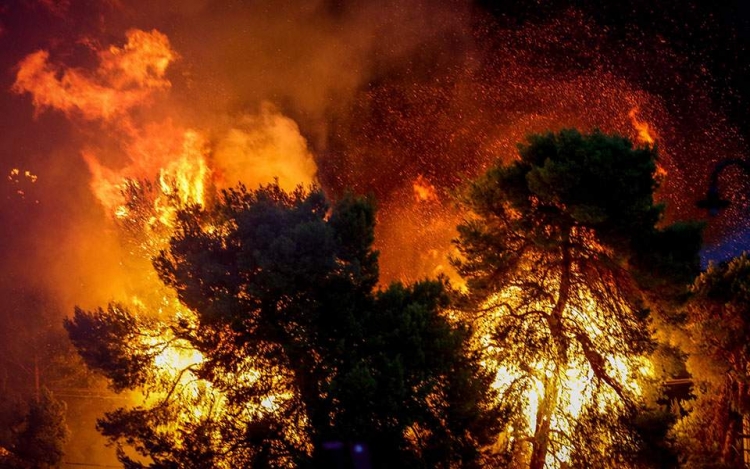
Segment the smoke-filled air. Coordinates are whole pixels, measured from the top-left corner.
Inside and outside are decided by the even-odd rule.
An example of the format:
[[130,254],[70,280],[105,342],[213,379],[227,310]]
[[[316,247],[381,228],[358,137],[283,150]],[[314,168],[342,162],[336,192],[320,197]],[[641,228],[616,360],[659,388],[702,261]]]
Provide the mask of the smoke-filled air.
[[[22,0],[0,3],[0,185],[0,466],[16,468],[89,467],[298,467],[363,468],[378,467],[699,467],[713,459],[727,468],[746,467],[748,444],[747,354],[740,350],[746,325],[748,224],[748,129],[750,10],[703,1],[570,2],[409,1]],[[715,217],[698,206],[713,182],[721,206]]]

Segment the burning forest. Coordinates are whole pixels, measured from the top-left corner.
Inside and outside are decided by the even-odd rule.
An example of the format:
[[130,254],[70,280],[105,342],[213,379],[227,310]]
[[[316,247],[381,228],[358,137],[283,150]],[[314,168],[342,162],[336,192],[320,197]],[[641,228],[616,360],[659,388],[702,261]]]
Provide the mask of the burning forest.
[[747,113],[750,12],[742,5],[720,7],[709,2],[635,2],[629,6],[584,1],[518,2],[286,2],[26,0],[0,6],[3,126],[2,255],[0,349],[0,468],[86,467],[173,468],[291,467],[742,468],[750,462],[749,298]]

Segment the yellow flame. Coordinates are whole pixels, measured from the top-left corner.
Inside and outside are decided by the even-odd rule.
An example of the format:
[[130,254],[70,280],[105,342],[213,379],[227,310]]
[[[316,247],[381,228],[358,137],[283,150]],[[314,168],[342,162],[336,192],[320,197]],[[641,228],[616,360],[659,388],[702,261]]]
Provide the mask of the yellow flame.
[[[177,379],[180,373],[187,369],[203,363],[205,359],[201,353],[193,348],[185,341],[178,341],[173,344],[166,346],[154,359],[154,365],[160,370],[170,374],[173,379]],[[187,376],[183,376],[180,382],[185,382],[191,377]]]
[[197,132],[189,129],[184,135],[181,155],[178,160],[170,162],[160,173],[160,182],[163,192],[169,196],[175,188],[182,205],[192,204],[205,205],[206,181],[210,172],[209,171],[204,158],[205,146],[204,138]]
[[[483,365],[497,372],[493,385],[501,397],[523,378],[528,385],[523,396],[521,413],[523,417],[522,428],[512,426],[500,437],[512,442],[518,436],[524,441],[530,441],[536,428],[539,407],[545,398],[545,382],[555,376],[559,379],[558,405],[551,419],[550,431],[564,434],[573,430],[571,425],[594,400],[594,386],[595,374],[581,350],[571,343],[571,359],[566,363],[555,363],[551,360],[518,364],[497,363],[492,357],[495,350],[491,333],[498,321],[502,321],[508,309],[496,307],[501,304],[512,304],[518,291],[510,288],[503,292],[495,294],[487,300],[482,309],[493,312],[482,320],[478,326],[479,334],[477,347],[488,352]],[[613,380],[623,385],[624,390],[637,397],[642,395],[641,380],[653,377],[653,366],[649,359],[642,357],[635,358],[618,355],[605,356],[606,371]],[[596,302],[588,296],[580,300],[586,307],[581,310],[571,310],[567,312],[571,320],[582,326],[592,341],[606,340],[606,333],[596,326]],[[620,408],[623,404],[615,390],[605,386],[598,395],[596,411],[604,413]],[[548,454],[545,467],[552,468],[563,467],[570,459],[573,448],[562,444]]]

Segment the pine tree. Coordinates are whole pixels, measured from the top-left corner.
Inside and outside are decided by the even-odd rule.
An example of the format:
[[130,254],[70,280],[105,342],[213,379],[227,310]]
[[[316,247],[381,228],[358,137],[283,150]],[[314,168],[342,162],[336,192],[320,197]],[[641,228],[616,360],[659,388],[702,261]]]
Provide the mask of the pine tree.
[[478,343],[485,348],[488,362],[496,364],[502,406],[508,413],[499,448],[509,465],[539,469],[567,464],[579,467],[622,467],[639,451],[639,440],[629,424],[642,409],[650,358],[657,345],[651,334],[657,306],[686,286],[697,269],[701,230],[695,225],[665,225],[662,219],[663,207],[654,203],[656,156],[654,147],[634,148],[627,139],[595,132],[584,136],[573,129],[529,137],[527,144],[519,146],[520,159],[509,164],[499,164],[470,184],[461,201],[470,214],[459,227],[457,270],[464,277],[479,330]]
[[[240,188],[226,192],[213,208],[183,210],[169,248],[154,261],[163,283],[175,290],[186,312],[169,325],[117,305],[91,312],[78,310],[66,326],[85,362],[106,375],[116,389],[142,389],[154,396],[147,404],[110,413],[98,423],[102,433],[120,445],[128,444],[153,461],[149,467],[299,467],[323,464],[337,445],[369,452],[374,467],[475,467],[482,460],[481,447],[488,444],[498,429],[490,376],[480,365],[479,356],[469,349],[470,327],[451,321],[445,313],[450,301],[446,282],[438,280],[378,289],[377,253],[372,250],[375,215],[373,204],[349,195],[331,207],[320,190],[284,192],[275,184],[251,191]],[[154,368],[167,350],[182,349],[200,358],[189,359],[166,380]],[[121,450],[120,458],[129,468],[144,467]]]

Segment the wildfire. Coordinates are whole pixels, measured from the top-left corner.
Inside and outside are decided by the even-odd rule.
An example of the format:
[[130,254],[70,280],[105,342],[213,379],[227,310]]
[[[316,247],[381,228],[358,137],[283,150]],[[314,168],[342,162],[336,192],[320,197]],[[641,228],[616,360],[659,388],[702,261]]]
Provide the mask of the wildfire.
[[[263,105],[258,116],[241,116],[230,129],[218,132],[183,126],[169,119],[161,122],[144,122],[131,112],[153,102],[157,92],[165,92],[172,86],[166,75],[170,65],[177,57],[165,35],[157,31],[130,30],[125,45],[108,47],[97,52],[98,66],[93,72],[52,63],[48,51],[38,51],[21,60],[13,91],[31,94],[37,112],[47,109],[60,111],[72,119],[80,118],[100,125],[112,135],[112,141],[125,157],[125,165],[111,166],[102,162],[113,160],[102,148],[86,148],[82,153],[91,175],[91,190],[109,217],[115,220],[122,238],[139,247],[131,253],[139,266],[148,266],[152,257],[164,249],[173,233],[177,211],[187,207],[206,207],[215,188],[234,186],[239,181],[252,184],[272,181],[275,176],[287,188],[315,181],[316,166],[296,123],[282,115],[271,105]],[[235,426],[246,425],[264,414],[278,412],[291,397],[282,383],[273,388],[279,393],[261,395],[258,402],[240,409],[231,408],[227,393],[254,386],[261,374],[249,364],[234,374],[216,378],[218,385],[199,377],[206,358],[186,340],[175,336],[175,324],[194,324],[195,315],[180,304],[174,292],[167,291],[151,267],[133,273],[141,287],[123,304],[149,319],[135,339],[140,341],[140,348],[150,352],[150,377],[138,404],[152,407],[167,406],[176,413],[168,428],[217,421],[231,413]],[[14,168],[8,179],[17,182],[24,177],[34,183],[37,176]],[[222,436],[215,425],[208,437],[220,444]],[[283,377],[274,378],[281,383]]]
[[83,155],[92,174],[92,190],[105,208],[117,218],[125,218],[128,212],[123,194],[129,180],[150,180],[157,176],[163,197],[156,199],[158,219],[167,225],[172,214],[171,205],[163,202],[164,197],[178,196],[183,204],[205,204],[205,186],[209,176],[205,138],[196,131],[181,129],[170,122],[146,125],[144,129],[134,124],[128,113],[136,107],[148,104],[155,92],[167,90],[172,84],[166,77],[167,68],[177,57],[165,35],[155,30],[148,32],[134,29],[126,33],[127,42],[121,47],[112,46],[97,52],[98,68],[93,72],[50,63],[48,51],[37,51],[21,61],[12,91],[31,94],[37,112],[49,108],[92,121],[102,121],[126,137],[123,144],[131,164],[117,171],[103,165],[93,150],[86,150]]
[[[316,181],[317,167],[297,124],[266,102],[257,114],[233,115],[228,128],[186,125],[168,120],[161,122],[143,122],[133,111],[148,105],[172,87],[167,71],[178,58],[167,37],[158,31],[129,30],[124,44],[95,51],[98,65],[94,70],[66,67],[52,60],[49,52],[41,49],[20,61],[13,92],[30,94],[37,112],[52,108],[71,118],[81,118],[113,131],[118,150],[124,154],[124,164],[108,166],[114,158],[99,148],[86,148],[82,153],[90,171],[92,191],[109,216],[132,232],[148,257],[163,249],[172,233],[176,211],[191,205],[205,206],[210,203],[213,190],[230,187],[239,182],[254,184],[278,178],[284,189]],[[390,251],[399,253],[392,272],[409,272],[415,277],[444,272],[458,213],[424,214],[424,204],[439,201],[438,190],[446,188],[444,181],[419,174],[403,189],[409,202],[391,210],[383,229],[392,241]],[[537,422],[538,408],[544,397],[544,382],[555,374],[561,378],[560,409],[550,426],[556,431],[566,431],[590,401],[597,399],[600,414],[618,405],[614,390],[595,399],[590,382],[595,378],[580,349],[570,352],[575,358],[558,370],[543,360],[523,364],[534,376],[526,385],[523,418],[507,436],[518,439],[529,436]],[[177,383],[187,400],[201,400],[185,418],[201,418],[221,408],[224,395],[194,373],[205,360],[202,354],[165,330],[147,340],[150,347],[161,350],[154,355],[153,366],[161,381]],[[468,154],[486,160],[497,157],[531,130],[570,125],[589,126],[603,115],[614,115],[608,103],[589,120],[568,122],[568,109],[543,109],[524,118],[528,121],[502,122],[503,144],[483,142],[478,149],[466,151],[456,143],[446,154]],[[636,396],[641,392],[639,382],[649,376],[650,363],[615,354],[606,357],[606,371]],[[545,90],[575,103],[582,94],[616,104],[623,98],[616,83],[584,79],[579,86],[575,80],[566,84],[571,88]],[[181,310],[174,297],[165,305],[146,300],[133,301],[133,305],[145,311],[157,311],[167,321],[192,315]],[[570,314],[592,336],[606,341],[606,334],[595,325],[599,322],[594,304]],[[640,108],[636,105],[627,114],[641,144],[654,145],[658,136],[650,124],[639,119]],[[512,390],[522,370],[493,363],[488,357],[488,365],[497,368],[495,387],[503,393]],[[246,412],[276,411],[289,394],[265,397],[257,407]],[[560,444],[547,459],[550,468],[570,459],[570,448]],[[248,385],[258,378],[252,368],[233,378]],[[505,95],[486,100],[496,109],[504,109]],[[7,178],[17,183],[21,178],[21,170],[15,168]],[[616,121],[627,126],[623,108],[618,109]],[[25,170],[22,177],[34,183],[37,176]],[[420,226],[401,227],[402,220],[417,221]],[[414,242],[415,232],[434,245]],[[534,74],[516,73],[524,84]],[[151,271],[154,291],[163,288]],[[487,334],[481,347],[493,352]],[[478,132],[491,141],[493,131]],[[491,321],[503,321],[503,315],[496,315]],[[510,90],[522,87],[511,81]],[[442,94],[435,102],[448,102]],[[581,107],[595,107],[587,100]],[[385,141],[409,141],[405,137]],[[473,120],[444,119],[451,122]],[[413,129],[405,124],[397,128]],[[667,174],[660,165],[660,175]]]
[[[47,109],[55,109],[71,117],[102,123],[112,134],[112,139],[124,153],[127,163],[114,169],[104,163],[103,150],[88,148],[82,152],[90,171],[92,190],[106,211],[117,219],[126,219],[131,211],[125,192],[133,185],[154,184],[160,193],[154,197],[154,215],[147,223],[171,224],[176,207],[206,204],[210,185],[220,188],[234,187],[239,181],[250,185],[269,182],[276,178],[284,189],[292,189],[299,184],[314,183],[317,168],[296,123],[278,112],[272,104],[264,103],[257,116],[247,115],[238,118],[232,127],[212,136],[210,130],[185,127],[169,119],[162,122],[141,122],[134,118],[131,111],[151,104],[158,93],[165,93],[172,86],[166,74],[170,65],[178,56],[171,46],[167,36],[155,30],[148,32],[134,29],[127,32],[127,41],[122,47],[114,46],[97,51],[98,66],[94,72],[51,63],[49,52],[42,50],[29,55],[20,63],[13,92],[31,94],[37,112]],[[180,199],[177,205],[168,200],[173,197]]]
[[[232,187],[238,183],[255,184],[271,182],[275,177],[285,189],[314,182],[317,168],[296,123],[283,115],[271,104],[264,103],[257,114],[234,115],[229,128],[184,126],[170,119],[152,123],[134,112],[154,103],[159,93],[165,93],[172,87],[167,75],[170,66],[178,57],[165,34],[155,30],[149,32],[135,29],[127,32],[125,45],[108,47],[96,51],[97,67],[93,70],[67,67],[52,60],[48,51],[41,50],[29,55],[19,63],[13,92],[30,94],[37,112],[50,109],[62,112],[71,119],[81,119],[102,127],[111,138],[101,148],[89,147],[81,152],[91,174],[91,190],[109,217],[116,221],[120,237],[139,248],[130,252],[139,268],[149,265],[152,258],[165,248],[174,231],[177,210],[189,207],[206,207],[216,189]],[[251,364],[231,375],[221,377],[222,389],[198,376],[206,358],[186,340],[176,337],[172,326],[178,323],[194,323],[195,315],[181,306],[174,292],[167,291],[151,267],[133,273],[140,288],[123,304],[152,320],[144,322],[140,347],[151,351],[151,382],[144,390],[141,405],[170,405],[176,408],[178,423],[202,422],[221,417],[229,405],[226,393],[233,389],[254,386],[261,375]],[[278,375],[277,393],[264,395],[253,405],[230,411],[238,420],[234,425],[246,424],[264,413],[279,411],[291,397]],[[15,168],[8,177],[17,183],[22,177],[21,170]],[[27,171],[24,177],[34,182],[37,177]],[[106,163],[119,158],[125,162],[118,165]],[[217,433],[209,436],[219,442],[222,435]]]

